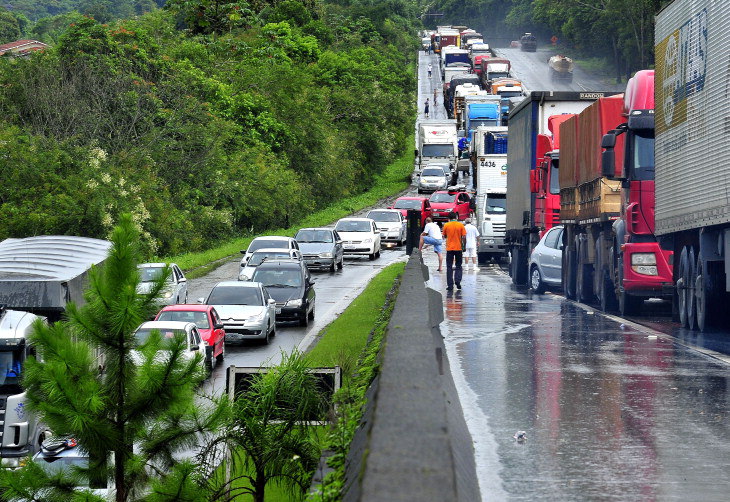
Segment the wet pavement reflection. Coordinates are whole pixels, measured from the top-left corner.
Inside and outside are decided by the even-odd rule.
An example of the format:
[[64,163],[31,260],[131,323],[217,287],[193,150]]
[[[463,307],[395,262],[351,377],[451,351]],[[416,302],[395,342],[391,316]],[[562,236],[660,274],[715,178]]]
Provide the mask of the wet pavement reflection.
[[[435,272],[436,259],[432,252],[424,251],[424,260],[433,274],[427,285],[444,294],[445,322],[441,325],[451,366],[473,439],[483,500],[728,500],[730,489],[730,421],[728,417],[730,366],[655,332],[613,320],[553,294],[535,295],[512,287],[509,277],[495,265],[464,273],[463,290],[446,296],[445,275]],[[513,437],[517,431],[526,431],[527,441],[519,442]]]

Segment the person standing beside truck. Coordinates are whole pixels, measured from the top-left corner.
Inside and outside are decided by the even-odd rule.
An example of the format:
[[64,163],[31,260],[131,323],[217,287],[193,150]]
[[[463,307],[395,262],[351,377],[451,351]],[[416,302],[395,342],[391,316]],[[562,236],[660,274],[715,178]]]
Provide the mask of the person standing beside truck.
[[425,104],[424,112],[426,118],[429,118],[429,100],[427,97]]
[[446,258],[447,286],[447,291],[452,291],[455,283],[457,290],[461,290],[463,248],[465,247],[466,231],[464,226],[457,218],[457,213],[453,212],[449,212],[449,222],[444,225],[442,232],[446,239],[446,249],[447,253]]
[[472,224],[471,218],[467,218],[465,221],[466,239],[464,256],[467,269],[469,268],[469,260],[471,257],[475,271],[479,271],[477,260],[477,242],[480,234],[476,226]]

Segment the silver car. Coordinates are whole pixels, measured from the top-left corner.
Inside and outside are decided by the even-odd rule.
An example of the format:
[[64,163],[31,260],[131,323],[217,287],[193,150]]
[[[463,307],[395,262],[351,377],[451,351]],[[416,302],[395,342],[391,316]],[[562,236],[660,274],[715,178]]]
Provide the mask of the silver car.
[[257,267],[265,260],[278,259],[294,259],[300,261],[302,260],[302,253],[297,249],[273,248],[263,248],[253,252],[251,256],[246,263],[246,266],[240,269],[238,280],[243,281],[250,281]]
[[417,190],[419,194],[424,193],[430,193],[440,190],[444,190],[447,188],[450,178],[445,175],[445,172],[442,167],[435,166],[430,168],[430,166],[423,169],[418,176]]
[[556,226],[546,232],[532,252],[529,264],[529,281],[531,289],[537,293],[543,293],[547,287],[561,287],[562,254],[563,244],[562,242],[563,226]]
[[[164,290],[160,299],[160,304],[165,305],[180,304],[187,303],[188,296],[187,281],[181,269],[175,263],[169,264],[171,272]],[[166,265],[165,263],[144,263],[138,265],[140,277],[140,282],[138,286],[138,293],[143,294],[148,293],[157,277],[159,277]]]
[[376,226],[380,231],[381,241],[387,243],[394,243],[401,246],[406,240],[406,221],[400,210],[394,209],[376,209],[368,212],[367,217],[375,221]]
[[[187,345],[187,350],[181,354],[181,358],[190,360],[194,359],[196,354],[200,354],[200,370],[205,374],[209,373],[206,364],[206,345],[199,333],[196,323],[179,321],[148,321],[139,326],[134,335],[138,345],[144,344],[153,331],[158,331],[162,340],[171,339],[178,334],[184,335]],[[142,364],[143,358],[139,352],[133,351],[132,358],[136,364]],[[166,350],[159,352],[155,360],[164,359]]]
[[326,269],[333,273],[337,269],[342,269],[344,261],[344,251],[342,239],[336,230],[329,228],[301,228],[295,236],[303,256],[304,261],[309,269]]
[[262,284],[257,282],[224,281],[215,285],[206,299],[200,298],[198,302],[214,306],[220,317],[225,333],[225,343],[234,342],[242,342],[246,340],[259,340],[268,344],[271,337],[275,336],[276,310],[276,304]]
[[244,255],[241,261],[240,268],[243,269],[253,253],[259,249],[270,248],[299,249],[297,241],[291,237],[281,236],[261,236],[252,240],[247,249],[240,252]]

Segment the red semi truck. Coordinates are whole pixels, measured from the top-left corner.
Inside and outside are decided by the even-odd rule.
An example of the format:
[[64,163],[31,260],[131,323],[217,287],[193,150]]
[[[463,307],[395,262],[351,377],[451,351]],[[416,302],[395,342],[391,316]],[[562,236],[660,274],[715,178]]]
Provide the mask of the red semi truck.
[[646,70],[637,73],[629,82],[624,97],[602,98],[575,117],[560,125],[563,144],[560,169],[561,207],[560,218],[565,227],[562,277],[565,296],[589,303],[597,297],[604,312],[617,308],[623,316],[636,313],[647,297],[672,297],[672,252],[660,248],[654,233],[654,71]]

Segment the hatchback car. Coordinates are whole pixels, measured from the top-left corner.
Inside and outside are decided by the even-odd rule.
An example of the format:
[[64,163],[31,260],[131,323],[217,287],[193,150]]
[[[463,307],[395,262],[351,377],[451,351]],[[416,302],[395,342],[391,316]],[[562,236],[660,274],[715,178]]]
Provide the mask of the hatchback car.
[[381,242],[380,232],[377,228],[374,221],[368,218],[342,218],[336,223],[335,228],[343,240],[344,254],[367,255],[371,261],[380,256]]
[[241,261],[241,268],[245,267],[247,262],[256,250],[267,248],[299,249],[298,244],[294,238],[283,236],[262,236],[253,239],[246,250],[241,250],[241,253],[244,255]]
[[421,215],[421,226],[425,226],[425,220],[432,215],[432,210],[428,198],[424,197],[413,197],[405,196],[397,199],[390,209],[398,209],[406,220],[407,218],[407,213],[409,209],[414,209],[420,211]]
[[226,343],[233,342],[243,342],[247,340],[259,340],[268,344],[275,334],[276,312],[276,303],[265,288],[258,282],[224,281],[215,285],[206,299],[200,298],[198,302],[214,306],[222,321]]
[[[50,476],[54,476],[64,472],[68,474],[78,473],[80,469],[83,473],[89,466],[89,455],[77,442],[74,438],[66,437],[50,437],[42,442],[39,450],[33,457],[33,461]],[[116,491],[113,484],[104,477],[90,483],[83,475],[76,478],[83,484],[77,486],[78,489],[88,490],[94,495],[106,500],[112,500]],[[43,495],[41,492],[35,495]]]
[[259,266],[254,273],[252,280],[261,283],[276,302],[276,309],[277,321],[298,321],[301,326],[307,326],[310,320],[314,319],[316,294],[314,288],[314,282],[307,267],[304,263],[292,260],[280,260],[276,261],[268,261]]
[[395,209],[376,209],[368,212],[367,217],[375,221],[376,227],[380,230],[381,242],[394,243],[401,246],[406,239],[406,220],[400,211]]
[[450,178],[450,173],[448,177],[440,166],[427,166],[417,175],[418,177],[417,189],[418,193],[431,193],[438,190],[443,190],[447,188]]
[[429,199],[432,209],[432,217],[434,221],[448,221],[450,212],[455,212],[457,215],[457,219],[462,221],[469,217],[472,211],[471,204],[471,197],[463,190],[448,190],[435,192]]
[[[175,263],[169,264],[170,270],[170,275],[159,302],[163,305],[186,303],[188,298],[187,281],[181,269]],[[138,293],[143,294],[148,293],[151,289],[154,282],[163,272],[166,263],[145,263],[137,265],[140,276],[140,282],[138,286]]]
[[242,281],[249,281],[251,278],[257,266],[266,260],[277,259],[293,259],[301,261],[302,255],[299,249],[269,248],[262,248],[252,253],[245,266],[240,269],[239,275],[238,279]]
[[206,366],[211,371],[217,363],[222,363],[225,356],[225,333],[224,328],[216,309],[209,305],[187,304],[185,305],[173,305],[164,307],[156,316],[155,321],[167,321],[190,322],[195,324],[199,333],[206,345],[205,360]]
[[309,269],[327,269],[333,272],[337,269],[342,269],[344,261],[344,252],[342,239],[336,230],[329,228],[303,228],[298,231],[295,238],[299,244],[303,257],[305,263]]
[[[143,345],[154,331],[158,332],[163,341],[171,340],[177,336],[184,336],[188,350],[182,352],[182,358],[190,360],[195,358],[196,354],[200,354],[201,371],[208,372],[205,362],[206,347],[198,330],[196,325],[191,322],[163,321],[147,321],[139,326],[135,332],[134,336],[138,345]],[[143,363],[143,355],[137,351],[133,351],[132,356],[133,361],[137,364]],[[164,359],[166,355],[158,353],[157,359]],[[168,352],[163,349],[162,353]]]
[[560,287],[562,280],[562,253],[563,245],[562,240],[563,230],[563,226],[556,226],[547,231],[533,250],[530,257],[529,266],[529,278],[530,288],[537,293],[543,293],[547,287]]

